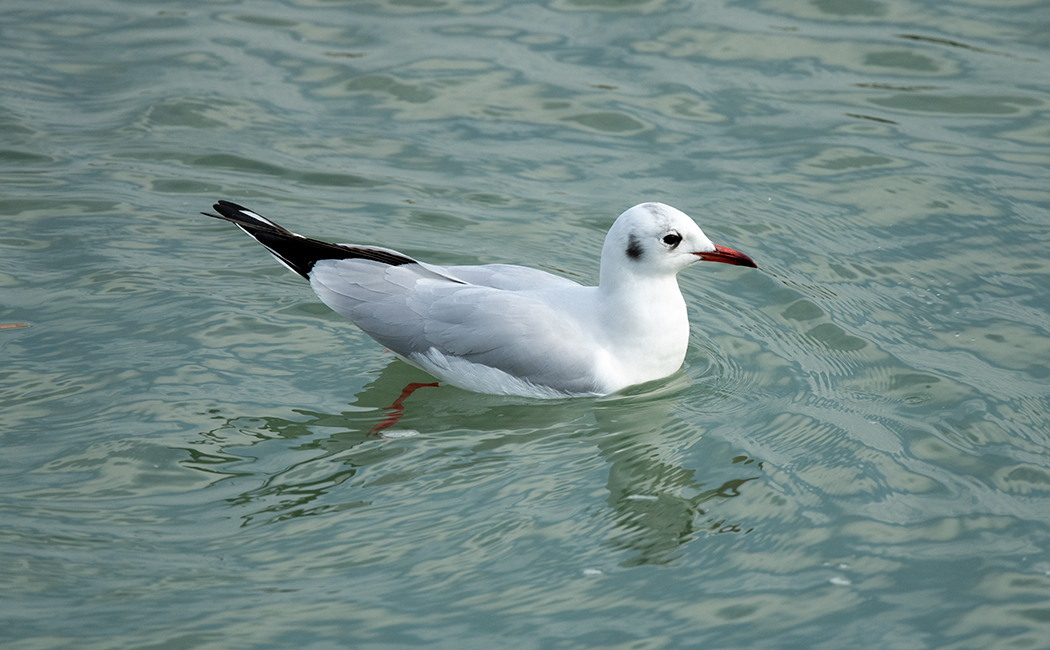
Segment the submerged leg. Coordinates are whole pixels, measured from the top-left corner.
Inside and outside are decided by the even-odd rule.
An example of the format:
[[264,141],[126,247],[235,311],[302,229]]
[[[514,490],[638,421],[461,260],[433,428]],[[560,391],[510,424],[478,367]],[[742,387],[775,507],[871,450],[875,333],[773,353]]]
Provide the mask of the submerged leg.
[[385,408],[391,412],[382,419],[370,430],[369,435],[373,436],[381,437],[379,432],[392,426],[397,423],[404,413],[403,401],[418,389],[424,387],[436,387],[440,385],[436,382],[431,383],[410,383],[403,389],[401,394],[390,406]]

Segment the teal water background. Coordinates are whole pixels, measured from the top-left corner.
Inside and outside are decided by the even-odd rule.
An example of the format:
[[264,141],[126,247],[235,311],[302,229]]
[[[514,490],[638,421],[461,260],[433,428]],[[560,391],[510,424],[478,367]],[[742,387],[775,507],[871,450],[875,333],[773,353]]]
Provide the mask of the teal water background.
[[[678,0],[150,2],[3,2],[0,27],[0,324],[27,323],[0,333],[0,646],[7,648],[496,648],[1050,649],[1050,4],[1030,1],[783,0],[691,3]],[[196,214],[220,198],[238,201],[307,236],[387,246],[436,263],[518,262],[594,283],[603,234],[619,212],[642,200],[661,200],[692,214],[714,241],[751,254],[760,271],[706,264],[680,275],[694,330],[684,369],[667,381],[610,398],[544,402],[479,395],[444,387],[417,390],[387,440],[369,435],[408,382],[427,380],[324,307],[308,288],[235,228]]]

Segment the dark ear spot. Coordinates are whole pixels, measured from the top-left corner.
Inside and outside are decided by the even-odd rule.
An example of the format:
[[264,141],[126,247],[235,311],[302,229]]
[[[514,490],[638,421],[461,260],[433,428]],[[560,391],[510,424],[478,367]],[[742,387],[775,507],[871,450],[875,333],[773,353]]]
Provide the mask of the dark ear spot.
[[643,250],[640,241],[634,234],[630,234],[628,240],[628,245],[625,252],[629,259],[636,261],[640,260],[643,254]]

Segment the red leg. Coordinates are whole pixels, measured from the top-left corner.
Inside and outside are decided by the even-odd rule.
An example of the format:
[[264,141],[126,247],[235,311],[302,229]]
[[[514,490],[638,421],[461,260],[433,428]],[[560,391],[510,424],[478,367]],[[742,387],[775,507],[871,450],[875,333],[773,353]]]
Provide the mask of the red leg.
[[396,424],[404,413],[403,401],[418,389],[424,387],[438,387],[438,383],[434,382],[432,383],[410,383],[403,389],[401,394],[390,406],[385,408],[391,412],[382,419],[370,430],[369,435],[375,435],[379,438],[379,432]]

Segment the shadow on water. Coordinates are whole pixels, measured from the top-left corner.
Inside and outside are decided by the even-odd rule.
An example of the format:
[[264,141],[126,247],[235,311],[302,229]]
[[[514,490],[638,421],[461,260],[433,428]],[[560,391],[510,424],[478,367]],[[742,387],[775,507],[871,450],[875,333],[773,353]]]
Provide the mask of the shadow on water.
[[[546,401],[471,393],[445,386],[420,388],[403,401],[404,413],[395,426],[373,434],[406,384],[427,380],[427,376],[401,362],[393,362],[365,387],[349,409],[334,414],[295,409],[302,419],[284,417],[218,418],[223,424],[203,434],[203,444],[190,450],[189,466],[242,484],[246,478],[254,486],[225,498],[230,505],[244,510],[241,526],[246,527],[375,506],[377,489],[400,485],[415,492],[428,489],[433,475],[496,471],[507,484],[517,482],[522,466],[545,462],[545,479],[573,483],[579,472],[607,472],[605,509],[591,502],[585,513],[608,528],[607,546],[631,554],[621,566],[673,563],[682,547],[702,535],[750,532],[750,526],[716,515],[719,502],[741,495],[741,487],[760,476],[763,464],[745,456],[722,453],[703,456],[712,463],[703,468],[686,466],[694,458],[682,452],[699,443],[703,433],[674,413],[688,383],[680,376],[607,398]],[[581,450],[580,442],[598,453]]]

